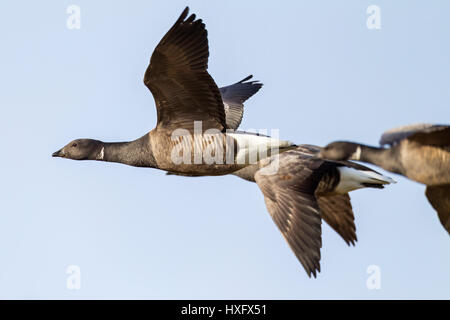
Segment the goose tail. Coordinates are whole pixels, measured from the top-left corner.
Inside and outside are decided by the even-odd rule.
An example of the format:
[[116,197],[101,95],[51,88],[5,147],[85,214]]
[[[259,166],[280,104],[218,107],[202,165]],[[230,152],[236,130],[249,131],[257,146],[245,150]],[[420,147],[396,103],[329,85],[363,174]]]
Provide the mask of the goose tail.
[[340,177],[338,185],[336,187],[336,192],[341,193],[347,193],[354,190],[368,187],[375,188],[384,188],[384,185],[395,183],[397,182],[393,179],[383,175],[377,172],[369,170],[361,170],[353,168],[343,166],[338,168],[339,173]]

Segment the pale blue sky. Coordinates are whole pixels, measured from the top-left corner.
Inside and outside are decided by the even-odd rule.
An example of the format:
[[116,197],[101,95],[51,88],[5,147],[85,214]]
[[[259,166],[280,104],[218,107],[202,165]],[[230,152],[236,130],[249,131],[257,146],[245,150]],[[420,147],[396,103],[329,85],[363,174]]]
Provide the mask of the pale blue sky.
[[[0,27],[2,38],[0,87],[2,154],[0,161],[2,172],[0,216],[0,298],[204,298],[304,299],[317,298],[450,298],[450,240],[424,195],[424,186],[393,175],[399,183],[382,190],[362,190],[352,193],[358,236],[357,247],[348,247],[327,225],[323,225],[322,271],[316,279],[309,279],[271,220],[258,187],[232,176],[199,178],[168,177],[161,171],[95,162],[78,162],[52,158],[51,153],[73,139],[87,137],[110,141],[134,140],[153,128],[157,118],[153,98],[141,81],[154,47],[187,5],[207,24],[210,47],[210,72],[219,86],[231,84],[251,73],[265,85],[248,103],[242,128],[279,129],[282,138],[297,142],[322,145],[334,139],[351,139],[375,145],[384,129],[416,122],[450,123],[450,3],[446,1],[342,1],[116,1],[49,1],[3,1],[0,5]],[[369,30],[366,26],[366,9],[371,3],[381,7],[381,30]],[[81,290],[66,289],[66,267],[77,264],[81,269]],[[66,9],[71,3],[81,7],[81,30],[68,30]],[[381,290],[369,290],[366,286],[368,265],[378,265],[381,270]]]

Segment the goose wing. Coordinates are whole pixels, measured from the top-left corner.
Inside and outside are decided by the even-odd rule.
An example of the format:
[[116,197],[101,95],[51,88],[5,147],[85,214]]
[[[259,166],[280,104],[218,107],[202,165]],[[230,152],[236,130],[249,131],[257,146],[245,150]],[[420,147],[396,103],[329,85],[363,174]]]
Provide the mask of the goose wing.
[[438,213],[439,219],[443,226],[447,231],[450,235],[450,185],[442,185],[438,186],[428,186],[426,189],[426,195],[430,203],[433,207]]
[[404,139],[412,140],[423,144],[432,145],[442,146],[446,145],[450,145],[450,126],[446,125],[420,124],[415,124],[413,125],[403,126],[386,131],[381,137],[380,142],[381,145],[393,145]]
[[[353,244],[357,241],[355,221],[350,198],[348,194],[335,194],[337,195],[316,196],[319,207],[321,216],[327,224],[341,236],[348,245]],[[351,167],[358,170],[369,171],[373,171],[373,170],[360,164],[347,161],[318,161],[312,162],[314,157],[321,149],[321,147],[304,144],[289,152],[298,153],[302,155],[304,165],[305,163],[315,164],[316,168],[313,170],[318,170],[319,166],[326,165],[326,163],[333,163],[338,166],[343,165],[347,167]]]
[[[302,157],[294,152],[288,151],[278,156],[267,159],[270,163],[256,172],[255,177],[256,182],[264,195],[266,206],[272,218],[296,256],[310,277],[320,271],[321,225],[321,218],[318,204],[314,195],[314,190],[317,182],[314,176],[314,168],[312,168],[302,165]],[[279,158],[280,164],[273,160]]]
[[338,195],[324,196],[317,197],[317,201],[319,205],[321,216],[344,240],[349,245],[354,245],[357,240],[356,232],[356,228],[354,220],[354,215],[349,195],[347,194],[336,194]]
[[244,79],[234,84],[227,86],[219,88],[222,98],[224,104],[227,128],[235,130],[238,128],[241,123],[243,117],[244,109],[244,105],[243,103],[257,92],[259,91],[263,84],[256,81],[248,81],[254,76],[250,75]]
[[175,23],[158,44],[151,57],[149,65],[145,73],[144,82],[153,94],[157,110],[157,128],[172,130],[178,128],[193,130],[194,121],[202,121],[202,129],[215,128],[222,131],[226,128],[225,112],[220,92],[214,81],[207,71],[209,52],[207,34],[204,23],[193,14],[186,19],[189,11],[188,6]]

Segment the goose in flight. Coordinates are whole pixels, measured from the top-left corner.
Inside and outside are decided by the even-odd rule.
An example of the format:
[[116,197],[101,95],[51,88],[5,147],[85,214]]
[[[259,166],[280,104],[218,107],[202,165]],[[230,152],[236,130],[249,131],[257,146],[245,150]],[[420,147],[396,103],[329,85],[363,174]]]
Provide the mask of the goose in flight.
[[374,164],[388,171],[402,175],[412,180],[426,185],[426,196],[433,208],[437,211],[440,221],[446,230],[450,233],[450,126],[446,125],[420,124],[415,124],[392,129],[384,133],[380,140],[380,144],[390,146],[386,148],[373,147],[357,143],[344,141],[338,141],[330,143],[318,153],[318,158],[336,160],[356,160]]
[[[222,88],[222,93],[207,71],[209,52],[207,34],[204,23],[193,14],[189,16],[187,7],[155,48],[144,76],[144,82],[154,96],[157,112],[157,123],[155,128],[140,138],[129,142],[108,143],[92,139],[77,139],[55,152],[52,156],[78,160],[93,160],[115,162],[141,167],[151,167],[175,173],[200,176],[229,174],[263,158],[296,146],[291,142],[243,132],[234,132],[233,128],[241,122],[240,106],[246,98],[244,89],[240,96],[229,87]],[[259,87],[252,82],[245,84],[247,78],[240,82],[240,86]]]
[[[262,84],[246,79],[219,90],[207,71],[208,53],[207,32],[201,20],[196,20],[194,15],[187,17],[188,11],[187,7],[180,17],[156,47],[144,77],[144,82],[154,96],[157,110],[157,127],[136,141],[110,143],[89,139],[76,139],[52,155],[75,160],[92,160],[116,162],[134,166],[157,168],[171,173],[189,176],[222,175],[233,173],[242,178],[256,182],[264,194],[267,207],[273,219],[309,275],[315,275],[320,270],[321,216],[349,243],[354,243],[356,236],[348,191],[366,187],[381,188],[392,180],[364,167],[345,162],[334,162],[315,159],[311,154],[318,151],[317,147],[304,145],[297,147],[292,143],[258,135],[235,131],[241,122],[243,113],[243,102],[259,90]],[[202,151],[207,150],[220,161],[231,149],[232,161],[207,163],[194,161],[196,147]],[[188,144],[188,150],[194,149],[187,162],[175,163],[172,151],[178,146]],[[251,155],[261,155],[261,149],[268,152],[266,157],[253,157],[260,162],[250,163]],[[198,121],[201,125],[200,132],[196,131]],[[174,132],[181,129],[182,133],[174,136]],[[281,171],[274,171],[278,162]]]
[[[357,240],[354,218],[349,192],[357,189],[369,187],[382,189],[385,184],[396,182],[391,179],[380,174],[367,167],[347,161],[329,161],[319,160],[315,156],[322,148],[305,144],[280,154],[265,159],[232,173],[234,175],[251,182],[256,182],[263,193],[268,211],[290,247],[306,271],[309,277],[316,276],[320,269],[321,227],[322,219],[336,231],[348,245],[354,245]],[[259,90],[262,85],[257,82],[246,82],[251,76],[230,86],[220,89],[226,109],[226,101],[236,101],[236,125],[232,128],[237,130],[241,121],[244,110],[243,104],[238,102],[247,99]],[[192,176],[184,174],[175,175]],[[229,118],[227,114],[227,126]]]
[[318,159],[316,155],[322,148],[312,145],[300,145],[295,148],[262,160],[255,164],[246,167],[232,174],[257,184],[264,195],[266,206],[272,218],[297,258],[304,268],[309,277],[316,276],[320,269],[321,229],[321,219],[325,220],[344,240],[348,244],[353,244],[357,240],[352,207],[348,193],[354,190],[369,187],[382,189],[385,184],[396,183],[392,179],[364,166],[348,161],[331,161]]

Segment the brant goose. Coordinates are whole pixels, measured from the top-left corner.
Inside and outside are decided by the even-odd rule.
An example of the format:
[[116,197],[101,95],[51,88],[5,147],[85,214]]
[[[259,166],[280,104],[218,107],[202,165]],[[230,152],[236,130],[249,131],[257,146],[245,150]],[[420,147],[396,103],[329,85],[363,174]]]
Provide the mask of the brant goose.
[[367,167],[348,161],[331,161],[319,159],[315,156],[322,148],[312,145],[300,145],[293,149],[264,159],[255,164],[246,167],[232,174],[249,181],[256,182],[264,195],[266,206],[273,220],[282,233],[290,247],[310,277],[320,271],[321,225],[322,218],[341,236],[348,245],[353,244],[357,239],[352,208],[348,192],[365,187],[382,188],[384,184],[395,183],[391,178],[386,177]]
[[341,141],[330,143],[318,153],[318,157],[325,159],[338,160],[357,160],[374,164],[388,171],[402,175],[412,180],[426,185],[426,195],[430,203],[437,212],[440,220],[445,229],[450,233],[450,125],[415,124],[392,129],[383,134],[380,141],[381,146],[389,144],[389,148],[379,148],[351,142]]
[[[221,92],[207,71],[209,54],[207,34],[204,23],[193,14],[188,17],[188,6],[175,23],[158,44],[153,53],[144,77],[144,82],[154,96],[157,112],[157,124],[155,128],[135,141],[108,143],[91,139],[78,139],[71,142],[53,154],[53,156],[79,160],[94,160],[116,162],[139,167],[150,167],[187,175],[222,175],[231,173],[263,158],[296,147],[291,142],[243,132],[234,132],[233,128],[240,123],[242,115],[242,104],[249,95],[249,90],[256,90],[259,85],[253,82],[245,83],[249,78],[239,82],[239,86],[224,87]],[[246,87],[238,93],[238,87]]]
[[[305,144],[275,156],[263,160],[232,173],[234,175],[251,182],[256,182],[264,194],[267,207],[275,223],[280,230],[298,259],[310,277],[320,271],[321,219],[328,223],[343,239],[349,245],[354,245],[357,240],[353,210],[348,192],[365,187],[382,188],[384,184],[395,183],[392,179],[383,176],[370,168],[348,161],[332,161],[320,160],[315,156],[322,148]],[[246,99],[258,91],[250,85],[242,86],[242,81],[225,88],[233,88],[228,92],[230,101],[242,99],[237,94],[247,89]],[[233,129],[238,129],[245,108],[240,104],[238,116],[239,121]],[[275,165],[279,167],[271,176],[262,174]],[[286,225],[292,224],[291,220],[296,222],[294,228],[287,230]],[[196,176],[191,175],[167,172],[168,175]]]

